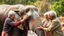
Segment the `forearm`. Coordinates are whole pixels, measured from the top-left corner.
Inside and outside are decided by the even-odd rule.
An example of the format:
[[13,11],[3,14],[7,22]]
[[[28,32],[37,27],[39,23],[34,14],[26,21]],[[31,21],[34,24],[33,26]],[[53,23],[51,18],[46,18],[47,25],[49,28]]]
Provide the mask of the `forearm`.
[[19,22],[14,25],[15,26],[17,26],[21,24],[21,23],[22,22],[22,23],[29,18],[29,16],[33,15],[31,14],[33,13],[29,12],[23,17],[23,20],[22,18],[21,22]]
[[43,30],[48,31],[50,31],[50,28],[43,28]]
[[16,27],[23,23],[28,17],[26,14],[25,17],[20,21],[14,24],[15,28]]
[[23,19],[20,21],[23,22],[27,19],[28,19],[29,16],[27,15],[25,15]]
[[47,28],[44,27],[43,30],[47,31],[51,31],[51,30],[53,26],[51,25]]
[[21,23],[22,22],[17,22],[13,25],[16,27],[20,25]]

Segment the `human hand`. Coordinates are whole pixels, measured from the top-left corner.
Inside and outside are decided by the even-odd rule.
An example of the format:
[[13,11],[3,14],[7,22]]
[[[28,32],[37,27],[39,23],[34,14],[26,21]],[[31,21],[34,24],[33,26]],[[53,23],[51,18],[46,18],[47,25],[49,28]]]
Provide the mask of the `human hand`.
[[40,26],[41,27],[37,27],[38,30],[42,30],[44,28]]

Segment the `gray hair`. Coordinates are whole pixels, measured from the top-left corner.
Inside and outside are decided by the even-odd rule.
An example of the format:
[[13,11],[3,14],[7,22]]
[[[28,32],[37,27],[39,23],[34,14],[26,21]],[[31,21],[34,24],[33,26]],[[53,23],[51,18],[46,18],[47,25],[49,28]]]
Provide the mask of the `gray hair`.
[[49,12],[45,12],[47,13],[44,13],[44,17],[49,15]]
[[8,13],[8,17],[12,16],[10,15],[15,15],[15,19],[20,20],[21,19],[19,15],[13,11],[11,11]]
[[9,18],[11,15],[15,15],[17,14],[13,11],[9,11],[8,16]]
[[49,16],[54,16],[56,19],[57,15],[56,12],[52,10],[48,12],[51,12],[49,14],[51,15]]

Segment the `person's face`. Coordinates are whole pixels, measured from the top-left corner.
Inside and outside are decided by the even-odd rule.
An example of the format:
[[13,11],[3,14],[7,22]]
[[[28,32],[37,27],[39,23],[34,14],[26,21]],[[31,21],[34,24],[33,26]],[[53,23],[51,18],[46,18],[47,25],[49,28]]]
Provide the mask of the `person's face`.
[[11,18],[14,19],[15,19],[15,15],[11,15]]
[[54,18],[52,15],[51,17],[49,13],[49,16],[48,16],[50,20],[53,20]]
[[49,19],[47,14],[45,17],[47,20]]

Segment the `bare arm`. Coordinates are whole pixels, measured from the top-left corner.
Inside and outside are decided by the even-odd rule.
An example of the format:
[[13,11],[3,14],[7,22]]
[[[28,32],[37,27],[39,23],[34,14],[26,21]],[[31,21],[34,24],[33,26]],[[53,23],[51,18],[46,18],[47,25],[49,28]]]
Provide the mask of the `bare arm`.
[[18,23],[22,23],[32,15],[31,9],[24,17],[20,22],[16,23],[16,25],[15,26],[21,25]]

